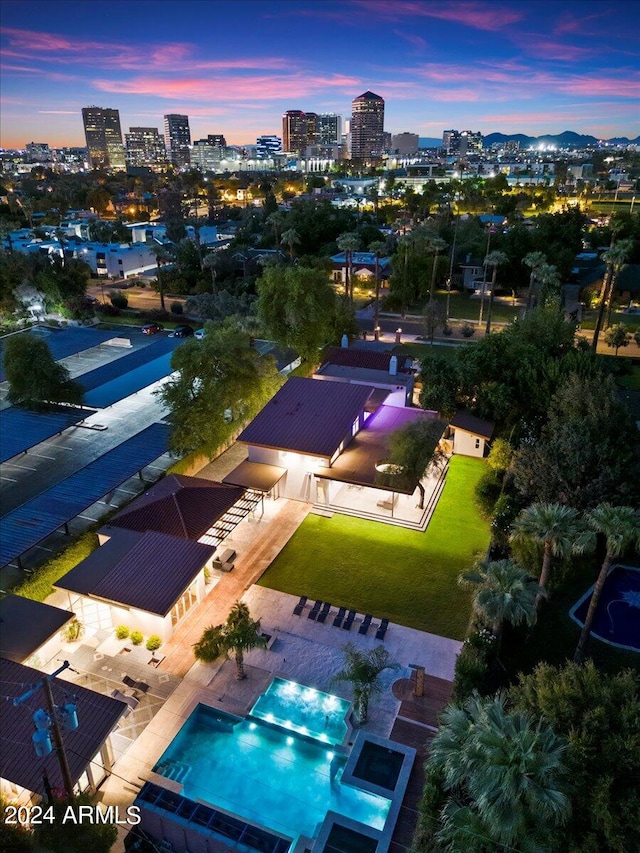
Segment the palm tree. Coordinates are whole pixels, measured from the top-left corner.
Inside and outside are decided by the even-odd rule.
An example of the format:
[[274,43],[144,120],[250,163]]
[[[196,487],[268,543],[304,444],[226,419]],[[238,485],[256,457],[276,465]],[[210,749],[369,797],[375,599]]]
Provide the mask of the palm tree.
[[380,282],[380,278],[379,261],[382,253],[386,251],[386,243],[383,241],[373,241],[369,247],[369,251],[375,254],[375,292],[374,315],[374,331],[377,336],[377,332],[379,319],[379,304]]
[[[633,239],[625,239],[611,245],[608,251],[603,254],[602,258],[607,266],[601,294],[600,304],[591,348],[596,351],[599,337],[602,327],[608,325],[610,320],[611,306],[613,302],[613,295],[618,276],[633,248]],[[606,322],[603,323],[606,314]]]
[[541,571],[538,583],[541,589],[536,598],[537,607],[546,592],[547,595],[552,556],[564,558],[572,554],[582,553],[592,547],[594,543],[593,534],[585,529],[585,525],[580,520],[578,512],[573,508],[558,504],[537,502],[522,511],[516,520],[510,537],[512,541],[529,541],[543,546],[543,558]]
[[333,678],[334,682],[349,682],[352,686],[354,694],[354,710],[361,724],[367,722],[368,712],[368,707],[371,696],[381,692],[380,675],[386,670],[397,670],[400,666],[390,659],[389,651],[382,645],[368,651],[361,652],[351,642],[342,647],[345,655],[344,666]]
[[534,301],[535,284],[538,280],[538,274],[543,264],[547,263],[547,259],[543,252],[536,251],[528,253],[521,262],[528,266],[531,270],[524,315],[534,306]]
[[[504,264],[508,261],[507,255],[500,251],[493,251],[488,254],[484,260],[485,267],[493,267],[490,296],[487,313],[486,330],[486,335],[490,334],[491,328],[491,321],[497,275],[497,267]],[[482,297],[484,300],[484,291]]]
[[299,244],[300,240],[299,234],[293,227],[284,231],[281,238],[281,243],[286,243],[289,248],[289,255],[291,260],[293,260],[294,254],[294,249],[293,251],[294,244]]
[[544,839],[545,834],[562,825],[570,815],[570,802],[563,788],[565,742],[554,733],[551,726],[523,712],[505,710],[505,696],[481,698],[475,692],[462,707],[450,705],[442,712],[439,730],[431,742],[429,764],[442,774],[444,790],[448,798],[441,813],[442,827],[437,836],[449,849],[470,851],[543,849],[536,841]]
[[269,225],[273,228],[276,247],[280,244],[280,234],[284,221],[284,215],[279,211],[275,211],[267,217],[266,222]]
[[166,310],[165,305],[163,272],[161,267],[163,262],[167,261],[170,257],[170,253],[164,245],[160,245],[152,247],[151,252],[156,256],[158,289],[160,298],[161,307],[162,311]]
[[539,269],[538,274],[538,280],[541,286],[541,297],[542,304],[548,307],[552,306],[560,308],[560,286],[561,280],[556,266],[551,264],[543,263]]
[[206,628],[198,642],[193,645],[194,655],[197,660],[206,663],[212,663],[223,655],[227,656],[231,651],[234,655],[237,668],[236,679],[241,680],[246,678],[244,667],[244,653],[255,648],[265,648],[268,640],[260,631],[260,620],[251,619],[248,607],[244,602],[236,601],[231,610],[224,625],[210,626]]
[[473,607],[482,620],[489,624],[496,639],[500,640],[504,621],[515,626],[524,623],[532,626],[536,620],[536,599],[539,594],[543,594],[541,588],[529,576],[526,571],[511,560],[504,559],[499,561],[480,560],[472,570],[461,574],[457,580],[461,585],[475,587]]
[[346,232],[338,237],[336,242],[339,249],[345,252],[345,259],[346,263],[345,274],[345,293],[353,302],[352,263],[352,256],[354,251],[357,251],[360,245],[360,238],[356,232]]
[[435,281],[436,277],[438,257],[440,252],[447,247],[446,241],[439,237],[430,237],[428,242],[429,248],[434,254],[429,297],[429,301],[432,302],[434,297]]
[[220,259],[216,252],[214,252],[207,255],[203,258],[203,268],[210,270],[212,281],[212,293],[216,294],[216,287],[217,269]]
[[589,639],[599,600],[613,559],[620,557],[632,544],[640,548],[640,517],[634,508],[626,506],[614,506],[604,502],[586,514],[586,521],[595,532],[605,537],[606,543],[606,554],[595,583],[585,621],[574,656],[574,662],[578,664],[582,662],[585,647]]

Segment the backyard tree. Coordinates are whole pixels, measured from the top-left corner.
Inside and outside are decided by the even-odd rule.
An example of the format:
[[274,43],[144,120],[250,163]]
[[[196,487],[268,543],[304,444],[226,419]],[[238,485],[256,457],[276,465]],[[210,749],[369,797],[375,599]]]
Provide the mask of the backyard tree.
[[293,260],[294,254],[294,245],[297,245],[300,241],[300,237],[295,228],[289,228],[282,233],[281,239],[281,243],[288,245],[290,260]]
[[446,456],[439,443],[446,427],[446,422],[436,418],[423,418],[409,423],[392,433],[389,442],[389,461],[395,472],[382,476],[390,478],[386,481],[392,488],[394,481],[401,485],[405,484],[409,488],[418,488],[420,495],[419,508],[424,509],[425,490],[421,481],[430,470],[436,470],[442,467],[446,460]]
[[[117,826],[112,822],[102,823],[87,821],[81,809],[89,807],[93,811],[96,807],[89,796],[82,794],[71,805],[66,801],[56,801],[53,805],[55,819],[50,822],[43,820],[41,825],[36,826],[35,834],[36,845],[33,849],[50,851],[50,853],[85,853],[89,850],[93,853],[109,853],[115,843],[118,832]],[[74,819],[70,817],[69,809],[74,811]],[[12,848],[2,848],[7,850]]]
[[536,286],[539,272],[542,266],[547,263],[546,255],[541,252],[537,251],[528,253],[522,260],[522,263],[529,267],[531,271],[527,293],[525,309],[525,315],[535,303]]
[[448,419],[453,417],[457,409],[457,398],[461,382],[460,367],[458,360],[451,361],[433,351],[428,351],[422,358],[420,365],[420,371],[421,387],[419,400],[421,408],[439,412],[443,418]]
[[615,356],[618,355],[619,348],[627,347],[631,339],[631,335],[627,332],[626,327],[622,324],[617,324],[609,327],[605,332],[605,341],[608,346],[615,349]]
[[71,379],[68,370],[54,360],[47,344],[43,339],[30,333],[12,335],[6,341],[4,353],[4,365],[6,377],[9,384],[8,400],[13,404],[37,408],[47,404],[66,403],[81,405],[83,400],[83,390],[79,383]]
[[345,294],[353,301],[353,267],[352,263],[353,253],[360,247],[360,236],[355,232],[348,232],[339,236],[336,241],[337,245],[340,250],[345,252]]
[[585,647],[589,639],[600,597],[613,560],[622,556],[632,545],[640,549],[640,516],[634,508],[627,506],[613,506],[608,503],[603,503],[586,514],[586,520],[590,527],[606,540],[606,554],[593,589],[589,606],[574,657],[574,663],[582,663]]
[[460,584],[474,589],[473,609],[482,621],[490,627],[496,639],[500,640],[504,623],[508,622],[514,626],[522,624],[533,625],[536,620],[536,598],[543,592],[536,582],[531,579],[525,570],[511,560],[504,559],[498,561],[484,560],[477,563],[472,570],[460,574],[458,580]]
[[390,658],[390,654],[384,646],[378,646],[368,651],[360,651],[353,643],[348,643],[343,647],[344,655],[344,666],[333,678],[333,682],[347,682],[351,684],[354,695],[354,710],[360,723],[364,724],[368,718],[368,708],[371,696],[382,692],[380,677],[385,670],[397,670],[400,666]]
[[236,662],[237,672],[236,677],[239,681],[247,677],[244,668],[244,653],[256,648],[265,648],[268,641],[266,636],[262,635],[260,629],[260,620],[252,620],[248,607],[244,602],[236,601],[228,615],[226,623],[206,628],[198,642],[193,645],[194,655],[196,659],[204,663],[212,663],[223,655],[227,656],[232,653]]
[[535,600],[538,606],[545,593],[548,597],[552,557],[564,558],[591,549],[595,543],[593,534],[580,519],[578,512],[573,508],[558,504],[537,502],[524,509],[516,519],[511,536],[512,541],[523,540],[533,542],[543,547],[543,557],[541,571],[538,583],[541,589]]
[[203,340],[188,340],[173,352],[171,363],[172,370],[176,373],[157,393],[171,412],[171,432],[170,445],[174,453],[182,455],[198,448],[212,456],[229,434],[228,418],[241,423],[256,414],[273,394],[281,382],[274,360],[270,356],[261,357],[250,345],[249,335],[241,329],[229,319],[223,326],[209,326]]
[[457,853],[486,853],[499,850],[539,851],[548,849],[548,843],[570,816],[570,803],[563,780],[566,773],[563,761],[565,742],[544,719],[519,711],[506,711],[504,697],[484,699],[475,694],[461,707],[450,705],[442,713],[439,730],[431,742],[427,768],[439,773],[445,798],[440,814],[434,817],[441,825],[436,837],[443,849]]
[[[508,263],[508,257],[504,252],[496,251],[492,251],[485,257],[484,262],[485,267],[492,267],[492,274],[490,294],[487,312],[486,327],[485,331],[488,336],[491,331],[492,312],[493,308],[495,293],[498,267]],[[481,306],[480,323],[481,321],[482,307],[484,300],[484,289],[481,300]]]
[[558,853],[617,853],[640,849],[640,787],[637,776],[640,765],[640,675],[632,670],[608,674],[597,669],[590,660],[582,666],[571,664],[557,668],[542,662],[533,672],[520,677],[519,683],[510,689],[509,698],[516,709],[547,720],[557,734],[566,738],[567,748],[564,758],[571,784],[572,816],[560,835],[548,847]]
[[258,296],[257,309],[258,317],[268,334],[282,345],[291,347],[310,363],[315,363],[320,348],[328,342],[336,309],[336,295],[323,272],[305,267],[267,267],[256,283]]

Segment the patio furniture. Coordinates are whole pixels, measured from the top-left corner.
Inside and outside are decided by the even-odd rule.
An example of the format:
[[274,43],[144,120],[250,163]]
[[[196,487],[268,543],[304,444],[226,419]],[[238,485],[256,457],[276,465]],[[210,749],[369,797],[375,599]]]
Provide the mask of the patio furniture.
[[166,655],[162,654],[157,655],[153,654],[151,658],[147,663],[154,667],[158,667],[161,662],[165,659]]
[[375,636],[375,639],[383,641],[389,624],[389,619],[382,619]]
[[234,560],[236,556],[236,550],[229,548],[227,548],[215,556],[212,563],[213,568],[228,572],[232,571],[234,567]]
[[341,627],[344,618],[346,613],[346,607],[340,607],[333,621],[333,627]]
[[308,619],[311,619],[315,621],[322,605],[322,600],[316,600],[313,606],[308,615]]
[[134,696],[122,693],[120,690],[116,689],[112,691],[111,696],[127,704],[131,710],[135,710],[140,703],[140,699]]
[[307,596],[301,595],[298,604],[294,607],[293,611],[293,615],[299,616],[306,605],[307,601]]
[[356,610],[349,610],[348,614],[341,627],[346,630],[350,630],[356,616]]
[[359,634],[366,635],[371,624],[372,618],[373,618],[370,614],[366,614],[364,618],[363,622],[359,629]]
[[331,603],[325,602],[322,607],[322,608],[317,617],[317,623],[324,623],[329,613],[331,608]]
[[131,688],[139,691],[145,694],[149,691],[150,685],[142,681],[137,681],[126,674],[122,679],[123,683],[127,686]]

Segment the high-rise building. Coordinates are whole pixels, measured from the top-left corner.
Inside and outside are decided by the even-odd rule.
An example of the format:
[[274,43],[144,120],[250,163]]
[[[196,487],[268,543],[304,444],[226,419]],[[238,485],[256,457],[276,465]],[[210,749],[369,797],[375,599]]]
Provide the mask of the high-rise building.
[[443,132],[443,148],[446,154],[451,155],[456,154],[461,156],[465,156],[469,154],[482,154],[482,134],[479,132],[451,130],[447,130]]
[[126,158],[129,165],[140,167],[160,167],[166,165],[166,151],[164,139],[160,135],[157,127],[130,127],[129,132],[125,135]]
[[419,146],[419,138],[418,134],[404,132],[399,134],[393,135],[391,143],[392,150],[402,157],[409,157],[414,155],[418,152]]
[[294,153],[303,156],[308,143],[307,138],[307,116],[303,111],[297,110],[289,110],[282,116],[283,136],[283,150],[288,153]]
[[221,160],[225,159],[227,151],[227,146],[225,137],[221,134],[211,134],[205,139],[195,140],[191,150],[191,164],[199,169],[203,172],[212,171],[217,171]]
[[189,123],[189,119],[187,115],[175,114],[168,114],[164,116],[164,131],[165,143],[167,154],[171,162],[179,168],[190,164],[190,155],[189,151],[191,142]]
[[30,161],[36,163],[49,162],[53,160],[53,154],[48,143],[42,143],[30,142],[26,144],[26,151]]
[[317,144],[324,146],[332,146],[341,144],[342,140],[342,117],[337,114],[318,114],[316,123],[317,133]]
[[282,140],[278,137],[274,135],[264,135],[257,138],[256,143],[256,157],[260,159],[267,159],[271,158],[275,155],[281,153],[282,149]]
[[90,167],[95,168],[125,169],[125,159],[120,122],[119,111],[114,109],[91,106],[82,109],[82,113]]
[[353,100],[352,105],[351,132],[351,158],[359,160],[375,160],[380,158],[384,149],[384,99],[371,91],[367,91]]

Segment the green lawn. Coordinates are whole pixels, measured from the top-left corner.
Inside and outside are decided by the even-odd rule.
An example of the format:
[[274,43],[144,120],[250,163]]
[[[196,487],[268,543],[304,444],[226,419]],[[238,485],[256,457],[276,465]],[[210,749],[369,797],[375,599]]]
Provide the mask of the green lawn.
[[458,573],[472,565],[475,558],[484,555],[489,545],[490,532],[488,523],[481,515],[475,500],[474,487],[485,469],[483,460],[453,456],[444,490],[427,531],[423,533],[347,516],[334,515],[331,519],[310,514],[260,580],[261,585],[287,593],[325,600],[401,624],[456,639],[464,639],[470,615],[470,593],[456,585]]

